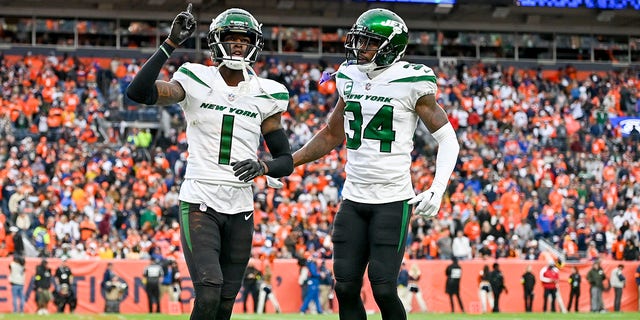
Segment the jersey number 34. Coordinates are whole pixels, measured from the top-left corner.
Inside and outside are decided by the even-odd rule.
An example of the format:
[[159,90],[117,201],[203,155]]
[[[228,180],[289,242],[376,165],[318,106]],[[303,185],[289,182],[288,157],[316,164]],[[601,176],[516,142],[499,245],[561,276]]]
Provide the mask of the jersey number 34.
[[362,139],[380,140],[380,152],[390,153],[392,144],[395,139],[396,133],[393,129],[393,106],[387,105],[383,105],[363,129],[363,124],[362,107],[360,103],[356,101],[346,101],[344,112],[353,114],[353,119],[349,120],[349,128],[352,132],[346,134],[346,147],[349,149],[358,149],[362,143]]

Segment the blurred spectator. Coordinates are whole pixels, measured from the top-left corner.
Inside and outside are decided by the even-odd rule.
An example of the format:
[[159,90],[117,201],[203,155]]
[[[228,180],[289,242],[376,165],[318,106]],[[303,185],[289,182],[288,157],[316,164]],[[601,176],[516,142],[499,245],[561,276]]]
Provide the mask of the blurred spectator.
[[499,263],[493,263],[493,269],[489,276],[489,281],[491,285],[492,293],[493,291],[494,301],[493,312],[496,313],[500,312],[499,306],[499,302],[500,296],[503,291],[508,295],[508,290],[506,286],[504,281],[504,277],[499,267]]
[[559,272],[555,265],[555,261],[549,261],[540,271],[540,280],[544,289],[543,300],[543,312],[547,312],[547,307],[550,298],[550,312],[556,312],[556,300],[558,287],[559,277]]
[[148,299],[149,313],[153,313],[155,308],[155,313],[160,313],[160,282],[164,275],[163,273],[163,269],[159,262],[159,258],[153,258],[148,266],[144,269],[143,274],[143,282]]
[[410,294],[408,285],[409,281],[409,272],[405,261],[403,261],[400,268],[398,278],[397,285],[398,295],[402,302],[406,312],[410,312],[411,308],[411,304],[412,302]]
[[106,283],[112,279],[112,278],[117,275],[113,269],[113,263],[109,262],[106,267],[104,274],[103,272],[103,277],[101,283],[101,290],[104,296],[105,293],[106,295]]
[[43,258],[40,264],[36,266],[34,286],[36,291],[35,296],[37,307],[37,315],[45,315],[49,313],[47,308],[48,304],[51,299],[51,292],[50,290],[53,279],[52,278],[51,270],[47,266],[47,260]]
[[454,303],[453,297],[456,296],[460,310],[464,313],[464,309],[463,304],[461,300],[459,291],[460,287],[460,282],[462,275],[462,269],[458,263],[458,259],[456,257],[452,257],[452,263],[445,269],[446,279],[446,285],[445,290],[449,297],[452,314],[455,312]]
[[270,301],[275,310],[276,313],[281,313],[281,311],[279,303],[272,286],[272,278],[273,276],[271,268],[271,263],[266,263],[264,269],[262,280],[260,284],[260,291],[258,299],[258,314],[261,314],[265,312],[265,307],[267,299]]
[[624,259],[624,260],[629,261],[634,261],[639,259],[640,255],[640,253],[639,249],[636,245],[636,239],[635,235],[625,241],[626,242],[623,253]]
[[612,270],[610,277],[610,284],[614,291],[614,311],[619,313],[620,309],[621,303],[622,298],[623,290],[626,284],[626,279],[623,273],[624,265],[620,264],[616,268]]
[[492,287],[490,281],[491,277],[491,272],[489,266],[485,265],[481,271],[478,278],[479,282],[479,296],[481,304],[482,310],[481,308],[482,313],[488,312],[487,305],[487,301],[490,309],[493,310],[494,306],[494,296],[492,293]]
[[469,240],[464,234],[462,230],[458,230],[455,237],[452,242],[452,251],[453,257],[457,260],[464,260],[472,258],[472,252]]
[[322,309],[325,313],[332,313],[332,301],[334,297],[333,291],[335,282],[331,269],[327,267],[325,258],[321,263],[319,271],[321,276],[319,288],[320,290],[320,301]]
[[181,276],[177,262],[175,259],[168,259],[171,263],[172,275],[172,280],[171,289],[169,297],[169,300],[173,302],[180,302],[180,296],[182,292]]
[[308,258],[306,265],[308,274],[306,281],[307,285],[306,293],[304,298],[303,303],[300,309],[301,314],[305,314],[309,307],[310,302],[313,301],[316,306],[318,315],[323,313],[322,306],[319,299],[319,293],[320,273],[319,273],[316,259],[313,255]]
[[570,285],[570,295],[567,310],[570,311],[572,306],[572,302],[575,301],[575,312],[579,312],[579,302],[581,290],[581,283],[582,279],[577,267],[573,267],[573,272],[569,277],[568,281]]
[[10,271],[9,277],[9,281],[11,285],[12,300],[13,308],[13,313],[24,313],[24,307],[25,297],[24,293],[25,275],[25,258],[19,255],[14,255],[13,259],[9,265]]
[[178,301],[181,289],[180,284],[180,275],[177,264],[174,258],[164,260],[162,264],[163,270],[163,275],[160,288],[160,300],[162,300],[165,294],[168,295],[169,301],[173,302]]
[[243,306],[243,312],[247,314],[247,305],[248,297],[251,296],[253,304],[253,314],[257,313],[258,309],[258,300],[259,290],[258,283],[262,277],[262,273],[257,269],[255,265],[255,261],[249,260],[247,267],[244,274],[244,278],[242,282],[242,292],[241,299]]
[[69,306],[70,313],[73,313],[76,307],[77,301],[76,293],[74,289],[73,274],[66,262],[69,257],[63,256],[60,264],[56,270],[54,280],[55,280],[54,303],[56,305],[58,313],[64,313],[65,307]]
[[128,285],[117,275],[113,275],[110,280],[106,281],[104,285],[105,291],[105,313],[120,313],[120,304],[124,298],[126,294],[128,289]]
[[412,263],[409,269],[408,288],[408,296],[409,294],[408,303],[409,308],[408,312],[412,311],[413,298],[415,297],[421,312],[427,312],[427,306],[423,296],[419,281],[421,277],[422,273],[418,264]]
[[9,234],[5,238],[5,242],[7,251],[17,256],[25,256],[25,249],[24,245],[22,232],[20,230],[17,226],[10,226],[9,229]]
[[301,298],[302,302],[306,298],[308,289],[309,269],[307,265],[307,260],[309,256],[310,258],[310,253],[307,253],[307,258],[299,258],[297,263],[298,263],[299,268],[298,283],[300,285],[301,289]]
[[605,281],[607,278],[604,272],[600,266],[600,262],[596,260],[587,275],[587,280],[590,285],[591,299],[590,306],[591,304],[590,312],[606,312],[603,301],[602,297],[603,291],[605,287]]

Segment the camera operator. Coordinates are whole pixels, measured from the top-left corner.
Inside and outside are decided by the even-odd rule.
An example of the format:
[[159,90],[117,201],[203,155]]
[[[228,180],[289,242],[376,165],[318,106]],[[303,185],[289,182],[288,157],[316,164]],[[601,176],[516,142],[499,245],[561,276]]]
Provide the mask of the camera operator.
[[105,313],[120,313],[120,304],[123,300],[128,289],[128,285],[121,278],[114,274],[111,279],[105,282],[105,298],[106,302],[105,307]]
[[56,269],[55,278],[56,290],[54,294],[54,302],[57,307],[58,313],[63,313],[66,305],[69,305],[70,312],[73,313],[76,307],[77,299],[75,292],[72,286],[73,280],[73,275],[66,262],[67,258],[62,256],[60,266]]

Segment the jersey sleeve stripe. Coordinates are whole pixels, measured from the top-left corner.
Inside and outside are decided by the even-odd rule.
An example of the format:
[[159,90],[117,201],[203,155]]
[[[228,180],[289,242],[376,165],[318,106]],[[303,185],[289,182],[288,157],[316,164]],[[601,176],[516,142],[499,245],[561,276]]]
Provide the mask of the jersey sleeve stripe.
[[268,95],[261,95],[256,97],[260,98],[264,98],[267,99],[272,98],[277,100],[281,100],[285,101],[289,100],[289,94],[285,92],[280,92],[282,93],[276,93]]
[[338,78],[351,80],[352,79],[341,72],[340,72],[338,73],[337,73],[336,77]]
[[208,85],[199,78],[192,72],[186,68],[184,67],[180,67],[178,71],[185,74],[191,78],[195,81],[205,86],[210,89],[211,89]]
[[435,76],[431,76],[427,75],[425,76],[417,76],[402,78],[390,81],[390,83],[405,82],[419,82],[426,81],[434,83],[437,83],[436,78]]

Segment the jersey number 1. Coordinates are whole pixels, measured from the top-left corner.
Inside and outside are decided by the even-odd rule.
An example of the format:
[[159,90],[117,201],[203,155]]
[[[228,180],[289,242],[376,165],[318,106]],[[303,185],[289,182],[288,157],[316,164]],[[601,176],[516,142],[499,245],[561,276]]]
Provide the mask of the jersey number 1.
[[390,153],[392,143],[395,139],[395,132],[393,129],[393,106],[387,105],[383,105],[364,128],[362,131],[363,122],[362,109],[360,102],[350,101],[346,101],[345,113],[349,112],[353,114],[353,119],[349,121],[349,127],[353,132],[353,134],[346,133],[346,147],[349,149],[358,149],[362,143],[362,139],[380,140],[380,152]]
[[230,164],[232,140],[233,132],[234,116],[230,115],[223,115],[222,126],[220,141],[219,158],[218,163],[224,165]]

